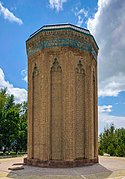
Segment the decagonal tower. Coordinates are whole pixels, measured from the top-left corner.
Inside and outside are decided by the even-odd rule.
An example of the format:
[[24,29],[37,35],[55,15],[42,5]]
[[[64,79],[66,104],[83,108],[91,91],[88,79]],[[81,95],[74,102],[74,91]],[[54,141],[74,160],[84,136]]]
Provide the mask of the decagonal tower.
[[50,25],[44,26],[30,36],[26,43],[28,59],[28,155],[24,162],[28,164],[44,167],[66,167],[81,166],[87,163],[98,163],[98,129],[97,94],[97,63],[98,47],[93,36],[92,36],[88,30],[69,24],[62,24],[60,25]]

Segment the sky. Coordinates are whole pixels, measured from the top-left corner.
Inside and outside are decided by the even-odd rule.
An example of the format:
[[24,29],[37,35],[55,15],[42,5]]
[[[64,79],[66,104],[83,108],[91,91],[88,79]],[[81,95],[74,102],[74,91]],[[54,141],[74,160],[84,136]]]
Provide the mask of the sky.
[[32,33],[44,25],[63,23],[70,23],[90,30],[91,34],[94,36],[99,47],[98,62],[98,112],[99,133],[103,132],[104,128],[114,123],[115,127],[118,128],[125,127],[125,1],[123,0],[34,0],[14,0],[1,0],[0,3],[0,88],[7,87],[9,94],[14,94],[17,103],[27,100],[27,63],[26,46],[25,42]]

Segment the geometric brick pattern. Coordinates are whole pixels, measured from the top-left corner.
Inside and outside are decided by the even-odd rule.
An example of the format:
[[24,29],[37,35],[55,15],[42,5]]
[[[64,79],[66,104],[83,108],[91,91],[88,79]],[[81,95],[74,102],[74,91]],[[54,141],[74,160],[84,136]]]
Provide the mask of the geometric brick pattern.
[[[28,155],[24,162],[31,165],[35,165],[43,167],[66,167],[81,166],[86,164],[98,162],[98,125],[97,102],[97,60],[98,48],[96,43],[89,31],[75,26],[60,25],[52,26],[45,26],[31,36],[27,41],[28,67]],[[94,50],[84,49],[84,46],[80,46],[80,44],[86,44]],[[65,39],[70,38],[66,45],[58,39]],[[51,46],[47,46],[46,41],[50,40],[52,41]],[[79,46],[74,44],[75,40],[79,42]],[[41,43],[43,48],[39,48]]]

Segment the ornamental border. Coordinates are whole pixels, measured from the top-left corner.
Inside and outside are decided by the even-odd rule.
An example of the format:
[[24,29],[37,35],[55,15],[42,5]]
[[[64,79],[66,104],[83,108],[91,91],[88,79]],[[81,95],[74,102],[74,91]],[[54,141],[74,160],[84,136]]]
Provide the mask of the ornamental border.
[[46,48],[62,47],[70,47],[78,49],[85,51],[91,52],[94,58],[97,59],[97,55],[96,52],[92,46],[93,45],[88,44],[84,42],[82,42],[69,38],[60,38],[56,39],[46,40],[40,42],[35,45],[35,47],[27,49],[27,53],[29,57],[30,56],[37,52]]
[[49,32],[53,31],[57,31],[62,30],[62,31],[69,30],[75,31],[75,32],[83,34],[92,38],[95,43],[95,44],[98,50],[99,48],[96,42],[94,37],[90,34],[85,33],[78,30],[74,29],[70,27],[66,27],[68,28],[60,28],[56,29],[58,28],[52,29],[42,29],[35,34],[36,33],[32,33],[35,35],[29,37],[26,42],[27,42],[39,34],[39,33],[43,32],[47,32],[51,31]]

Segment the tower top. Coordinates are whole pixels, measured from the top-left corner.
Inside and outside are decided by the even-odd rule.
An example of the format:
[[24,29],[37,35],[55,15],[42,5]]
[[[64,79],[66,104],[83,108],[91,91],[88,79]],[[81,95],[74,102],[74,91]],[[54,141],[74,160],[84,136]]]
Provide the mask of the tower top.
[[66,23],[68,24],[60,24],[48,25],[44,25],[44,26],[40,28],[36,31],[30,35],[30,37],[26,40],[28,41],[29,40],[41,32],[47,31],[58,30],[73,30],[77,32],[79,32],[92,37],[95,43],[97,48],[99,49],[97,44],[93,36],[88,29],[83,28],[72,24]]
[[27,46],[27,52],[28,56],[32,55],[41,50],[46,48],[59,47],[70,47],[90,52],[93,55],[94,59],[97,59],[98,51],[98,46],[93,36],[90,32],[89,30],[83,28],[70,24],[57,24],[53,25],[45,25],[36,31],[32,34],[30,36],[27,40],[26,42]]
[[36,35],[40,32],[42,31],[55,30],[59,30],[62,29],[60,30],[67,29],[73,29],[73,30],[81,32],[87,34],[91,35],[89,30],[76,26],[72,24],[57,24],[53,25],[45,25],[36,31],[32,34],[31,33],[30,38]]

